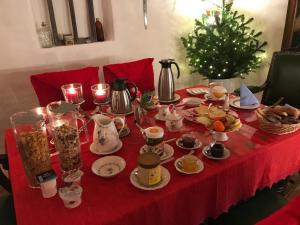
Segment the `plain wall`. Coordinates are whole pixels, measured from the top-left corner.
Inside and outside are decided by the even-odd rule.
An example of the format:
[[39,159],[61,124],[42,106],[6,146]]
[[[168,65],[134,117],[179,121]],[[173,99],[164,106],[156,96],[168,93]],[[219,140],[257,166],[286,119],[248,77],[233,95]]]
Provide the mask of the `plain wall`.
[[[36,25],[39,21],[35,11],[37,0],[0,0],[0,7],[0,102],[1,106],[0,117],[0,151],[3,150],[4,136],[4,129],[10,126],[9,116],[15,112],[29,109],[39,105],[30,83],[29,76],[34,73],[79,68],[85,66],[100,66],[100,78],[102,74],[102,66],[106,64],[128,61],[148,57],[155,57],[154,65],[156,84],[159,74],[160,68],[158,61],[163,58],[175,58],[180,64],[183,75],[176,84],[178,88],[198,83],[205,83],[199,75],[190,75],[185,62],[184,52],[179,37],[191,29],[193,18],[183,14],[181,7],[184,3],[193,8],[193,0],[148,0],[148,31],[143,28],[142,0],[93,0],[102,2],[95,4],[97,15],[103,18],[104,28],[108,41],[82,45],[58,47],[44,49],[40,47],[36,32]],[[246,83],[260,84],[265,80],[268,67],[268,63],[273,52],[280,49],[288,0],[255,0],[251,1],[235,0],[234,6],[248,16],[253,16],[255,19],[254,26],[264,32],[263,38],[268,41],[266,64],[259,72],[248,77]]]

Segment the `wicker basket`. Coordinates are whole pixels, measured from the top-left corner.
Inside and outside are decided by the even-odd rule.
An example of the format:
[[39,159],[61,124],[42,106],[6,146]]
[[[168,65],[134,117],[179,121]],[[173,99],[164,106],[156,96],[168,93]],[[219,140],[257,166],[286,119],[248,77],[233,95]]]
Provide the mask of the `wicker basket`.
[[291,133],[297,131],[300,127],[300,123],[294,124],[279,124],[273,123],[265,119],[264,115],[263,117],[263,111],[265,110],[260,109],[255,111],[258,119],[260,128],[264,131],[270,133],[280,135]]

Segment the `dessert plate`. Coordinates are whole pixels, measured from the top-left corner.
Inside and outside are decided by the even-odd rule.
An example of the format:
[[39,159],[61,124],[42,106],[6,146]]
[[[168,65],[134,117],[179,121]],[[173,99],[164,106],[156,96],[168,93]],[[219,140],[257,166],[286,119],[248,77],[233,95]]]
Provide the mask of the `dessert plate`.
[[196,95],[209,93],[209,90],[206,88],[190,88],[186,89],[187,92],[192,95]]
[[101,149],[97,148],[97,147],[93,142],[90,146],[90,151],[95,154],[100,155],[108,155],[114,153],[118,151],[122,148],[123,144],[121,140],[120,140],[116,147],[113,149],[109,151],[101,151]]
[[172,100],[159,100],[159,102],[164,103],[170,103],[175,102],[179,100],[180,100],[180,95],[178,94],[174,94],[174,99]]
[[176,144],[179,148],[187,150],[194,150],[200,148],[202,145],[201,141],[199,139],[195,139],[195,142],[194,147],[190,148],[182,146],[184,145],[180,142],[182,142],[182,138],[178,138],[176,141]]
[[233,98],[235,99],[231,99],[230,102],[230,106],[234,107],[235,108],[248,110],[252,110],[257,108],[261,105],[260,104],[256,104],[247,106],[241,106],[240,103],[240,98]]
[[92,165],[91,169],[94,174],[99,176],[102,177],[107,178],[112,177],[118,174],[122,171],[123,171],[126,165],[126,163],[124,159],[118,156],[105,156],[95,161]]
[[179,107],[177,106],[182,106],[195,107],[199,106],[202,102],[202,99],[195,97],[189,97],[182,99],[182,101],[175,106]]
[[[171,158],[174,154],[174,148],[170,145],[166,143],[164,145],[164,149],[163,153],[160,157],[161,161],[164,160]],[[139,152],[141,154],[145,152],[145,149],[146,145],[142,146],[142,147]]]
[[145,186],[139,183],[137,175],[138,173],[138,168],[136,168],[131,172],[130,177],[130,181],[133,186],[139,189],[144,190],[155,190],[160,189],[166,186],[169,182],[171,177],[169,172],[165,167],[161,166],[161,180],[158,184],[151,186]]
[[197,170],[196,170],[192,172],[188,172],[184,170],[183,171],[182,161],[183,157],[179,158],[174,162],[174,165],[177,171],[184,174],[195,174],[199,173],[204,170],[204,166],[203,162],[199,159],[197,161],[197,168],[198,166]]
[[228,156],[229,158],[231,154],[230,151],[226,148],[224,148],[224,152],[223,157],[216,157],[212,156],[210,150],[210,146],[208,145],[204,147],[202,151],[203,155],[210,159],[215,160],[223,160],[228,158]]

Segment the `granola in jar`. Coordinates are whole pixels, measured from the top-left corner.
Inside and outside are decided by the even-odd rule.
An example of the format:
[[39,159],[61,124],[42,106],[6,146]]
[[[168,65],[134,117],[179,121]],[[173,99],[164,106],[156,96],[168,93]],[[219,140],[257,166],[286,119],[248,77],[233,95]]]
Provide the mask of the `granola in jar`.
[[61,167],[64,172],[68,172],[76,170],[80,168],[81,167],[80,150],[80,142],[78,133],[76,128],[74,128],[65,124],[62,125],[54,128],[55,144],[56,148],[59,153],[59,155]]
[[51,169],[51,163],[47,137],[41,129],[36,131],[24,131],[19,133],[17,140],[18,146],[22,160],[25,171],[31,186],[38,186],[38,183],[36,179],[36,175],[43,173]]

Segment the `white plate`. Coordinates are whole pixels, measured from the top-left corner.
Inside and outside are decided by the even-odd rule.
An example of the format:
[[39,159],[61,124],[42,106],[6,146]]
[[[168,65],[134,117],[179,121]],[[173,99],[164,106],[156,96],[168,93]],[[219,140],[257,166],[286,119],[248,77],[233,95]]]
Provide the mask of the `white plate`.
[[179,100],[180,100],[180,95],[176,94],[175,93],[174,98],[173,100],[166,100],[168,101],[163,100],[159,100],[159,102],[164,103],[170,103],[175,102]]
[[190,88],[186,89],[187,92],[192,95],[196,95],[209,93],[209,90],[206,88]]
[[208,145],[204,147],[202,151],[203,155],[210,159],[215,160],[222,160],[227,159],[231,155],[229,150],[226,148],[224,148],[224,152],[223,157],[214,157],[208,152],[207,151],[209,150],[210,146]]
[[158,115],[160,114],[157,114],[153,117],[157,120],[162,121],[166,121],[166,117],[164,118],[162,118]]
[[205,100],[210,101],[224,101],[225,99],[225,94],[224,96],[220,98],[216,98],[207,93],[207,94],[204,95]]
[[[162,156],[160,156],[161,161],[162,160],[165,160],[171,158],[174,154],[174,148],[170,145],[166,143],[164,145],[164,151]],[[140,154],[144,153],[144,147],[147,145],[145,145],[141,147],[139,152]]]
[[100,155],[108,155],[114,153],[118,151],[122,148],[123,144],[121,140],[120,140],[116,147],[113,149],[109,151],[102,151],[95,146],[93,142],[90,146],[90,151],[95,154]]
[[177,104],[177,106],[182,105],[184,105],[190,107],[195,107],[199,106],[202,102],[201,98],[193,97],[186,97],[188,98],[184,98],[181,102]]
[[184,147],[184,146],[180,144],[180,142],[182,139],[181,137],[176,140],[176,144],[179,148],[187,150],[194,150],[200,148],[202,144],[200,140],[198,139],[195,140],[195,144],[194,147],[190,148]]
[[182,159],[183,157],[179,158],[174,162],[174,165],[177,171],[181,173],[188,174],[196,174],[201,172],[202,170],[203,172],[204,166],[203,162],[199,159],[197,161],[198,169],[196,171],[192,172],[187,172],[183,170],[182,169],[180,165],[180,164],[182,161]]
[[240,98],[233,98],[235,99],[230,99],[230,106],[234,107],[235,108],[242,109],[246,109],[250,110],[258,108],[260,105],[261,104],[256,104],[248,106],[241,106],[240,103]]
[[130,181],[134,187],[139,188],[137,189],[148,190],[155,190],[160,189],[166,186],[169,182],[171,177],[169,172],[165,167],[161,166],[161,180],[158,184],[151,186],[145,186],[139,183],[137,176],[138,170],[138,168],[136,168],[131,172],[130,177]]
[[126,165],[126,163],[124,159],[118,156],[105,156],[95,161],[92,165],[91,169],[94,174],[105,178],[112,177],[118,174],[122,171],[123,171]]
[[133,111],[127,112],[129,113],[120,114],[114,113],[111,111],[111,107],[110,106],[107,110],[107,113],[112,115],[119,116],[124,116],[128,115],[133,114]]

